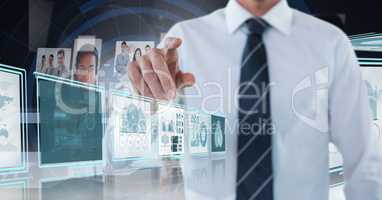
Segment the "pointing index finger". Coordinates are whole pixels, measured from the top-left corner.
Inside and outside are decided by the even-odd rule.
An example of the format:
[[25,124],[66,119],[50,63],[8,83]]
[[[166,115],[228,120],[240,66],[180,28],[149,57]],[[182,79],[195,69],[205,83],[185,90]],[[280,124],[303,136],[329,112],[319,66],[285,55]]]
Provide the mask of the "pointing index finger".
[[177,50],[182,44],[182,40],[179,38],[173,37],[170,37],[166,38],[164,42],[165,42],[164,49],[162,49],[163,55],[168,66],[168,68],[170,72],[174,82],[176,81],[176,77],[175,77],[179,70],[178,61],[178,54]]
[[175,98],[176,89],[176,85],[173,78],[171,77],[171,73],[167,64],[165,60],[161,54],[161,50],[160,49],[152,48],[149,53],[148,55],[152,64],[153,71],[155,72],[162,86],[163,90],[170,99]]
[[169,51],[175,50],[181,46],[182,42],[183,41],[179,38],[171,37],[169,37],[165,39],[165,48],[168,52]]

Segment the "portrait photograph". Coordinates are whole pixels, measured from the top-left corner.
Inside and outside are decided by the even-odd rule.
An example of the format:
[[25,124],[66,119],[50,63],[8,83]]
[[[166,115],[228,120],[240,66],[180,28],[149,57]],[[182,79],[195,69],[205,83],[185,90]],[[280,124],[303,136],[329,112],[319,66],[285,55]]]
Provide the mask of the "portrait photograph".
[[36,71],[40,73],[43,73],[49,75],[56,76],[62,78],[69,79],[71,78],[71,74],[70,69],[72,50],[69,48],[38,48],[37,54],[36,65]]
[[100,68],[101,62],[102,40],[93,36],[79,36],[74,42],[73,54],[72,65],[72,72],[73,80],[84,83],[89,84],[97,84],[97,78],[98,72]]

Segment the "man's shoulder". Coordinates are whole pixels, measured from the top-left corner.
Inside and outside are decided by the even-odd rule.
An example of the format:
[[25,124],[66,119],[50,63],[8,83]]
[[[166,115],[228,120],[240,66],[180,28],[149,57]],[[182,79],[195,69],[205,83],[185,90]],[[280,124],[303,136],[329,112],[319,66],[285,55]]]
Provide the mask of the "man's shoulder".
[[330,40],[333,39],[337,39],[347,37],[345,33],[339,28],[336,26],[318,18],[308,14],[302,12],[297,10],[293,10],[293,16],[294,14],[293,21],[294,28],[296,31],[297,29],[300,34],[309,35],[316,38],[317,39],[326,39]]
[[221,8],[210,13],[202,16],[182,21],[177,23],[171,28],[170,32],[182,33],[190,31],[199,31],[216,29],[220,29],[222,28],[221,23],[225,22],[225,9]]
[[214,22],[219,21],[223,21],[225,18],[225,9],[223,8],[219,9],[218,9],[208,14],[202,16],[187,20],[183,21],[177,24],[188,26],[186,25],[203,24],[214,24]]

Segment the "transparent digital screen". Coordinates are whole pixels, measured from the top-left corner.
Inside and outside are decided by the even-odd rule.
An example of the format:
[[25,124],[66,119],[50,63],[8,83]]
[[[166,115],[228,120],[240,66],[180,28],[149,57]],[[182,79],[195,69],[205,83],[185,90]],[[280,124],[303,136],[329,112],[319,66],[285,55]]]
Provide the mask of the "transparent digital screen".
[[26,190],[26,183],[23,181],[16,181],[12,182],[0,182],[0,193],[1,199],[12,200],[25,200],[27,199]]
[[78,81],[84,83],[92,84],[96,84],[98,73],[100,70],[101,63],[102,43],[102,39],[93,36],[87,35],[89,36],[80,36],[76,39],[74,41],[73,55],[72,62],[72,76],[73,80]]
[[130,97],[126,97],[117,95],[113,95],[113,112],[112,116],[114,119],[114,159],[118,159],[135,158],[142,157],[150,155],[151,151],[151,117],[150,102],[146,100],[141,99],[137,99]]
[[197,111],[193,112],[189,112],[188,115],[188,131],[189,129],[188,135],[189,149],[190,153],[195,154],[207,154],[208,152],[208,142],[209,142],[208,138],[210,137],[211,133],[211,119],[210,115],[205,114],[201,112],[195,112]]
[[38,99],[39,117],[40,121],[39,128],[39,138],[40,160],[40,164],[57,164],[88,161],[97,161],[102,160],[102,137],[103,131],[101,105],[101,93],[93,89],[42,79],[38,79],[38,88],[39,94]]
[[38,48],[36,62],[36,71],[42,73],[63,78],[70,79],[71,77],[70,67],[72,50],[69,48]]
[[114,63],[116,72],[121,73],[125,73],[127,68],[128,63],[132,61],[135,61],[137,56],[141,56],[148,53],[149,52],[151,48],[155,47],[155,42],[153,41],[118,41],[116,42]]
[[6,169],[20,167],[23,163],[23,136],[22,113],[23,115],[22,106],[23,106],[22,87],[21,82],[22,78],[20,74],[10,72],[0,68],[0,169]]
[[183,154],[184,150],[184,109],[176,107],[165,105],[160,104],[158,107],[158,121],[159,143],[159,154],[164,156],[171,155]]
[[211,143],[211,152],[225,152],[226,148],[225,135],[225,118],[221,116],[211,115],[211,124],[212,128]]
[[361,71],[365,82],[366,84],[370,107],[371,112],[371,116],[373,121],[372,131],[380,137],[378,138],[382,138],[381,134],[382,112],[382,67],[361,67]]
[[369,36],[371,37],[367,37],[352,39],[352,44],[355,50],[360,51],[377,51],[381,52],[382,50],[382,45],[381,47],[382,41],[382,37],[380,36]]

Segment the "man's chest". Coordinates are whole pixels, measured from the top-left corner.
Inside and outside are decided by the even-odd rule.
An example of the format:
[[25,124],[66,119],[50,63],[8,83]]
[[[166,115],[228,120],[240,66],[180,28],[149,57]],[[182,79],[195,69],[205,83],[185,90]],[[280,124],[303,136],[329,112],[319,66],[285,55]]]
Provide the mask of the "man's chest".
[[[317,53],[317,49],[312,49],[310,45],[297,42],[295,43],[276,38],[266,38],[264,41],[266,46],[268,70],[271,87],[271,102],[272,117],[281,127],[297,123],[302,123],[321,132],[327,131],[329,74],[332,63],[324,54]],[[243,50],[246,43],[246,37],[231,37],[221,36],[217,38],[208,38],[188,44],[182,50],[182,65],[185,71],[194,73],[196,77],[196,85],[192,88],[186,90],[186,101],[189,106],[199,108],[207,112],[221,112],[226,114],[228,118],[235,118],[238,111],[238,94],[240,83],[242,56]]]

